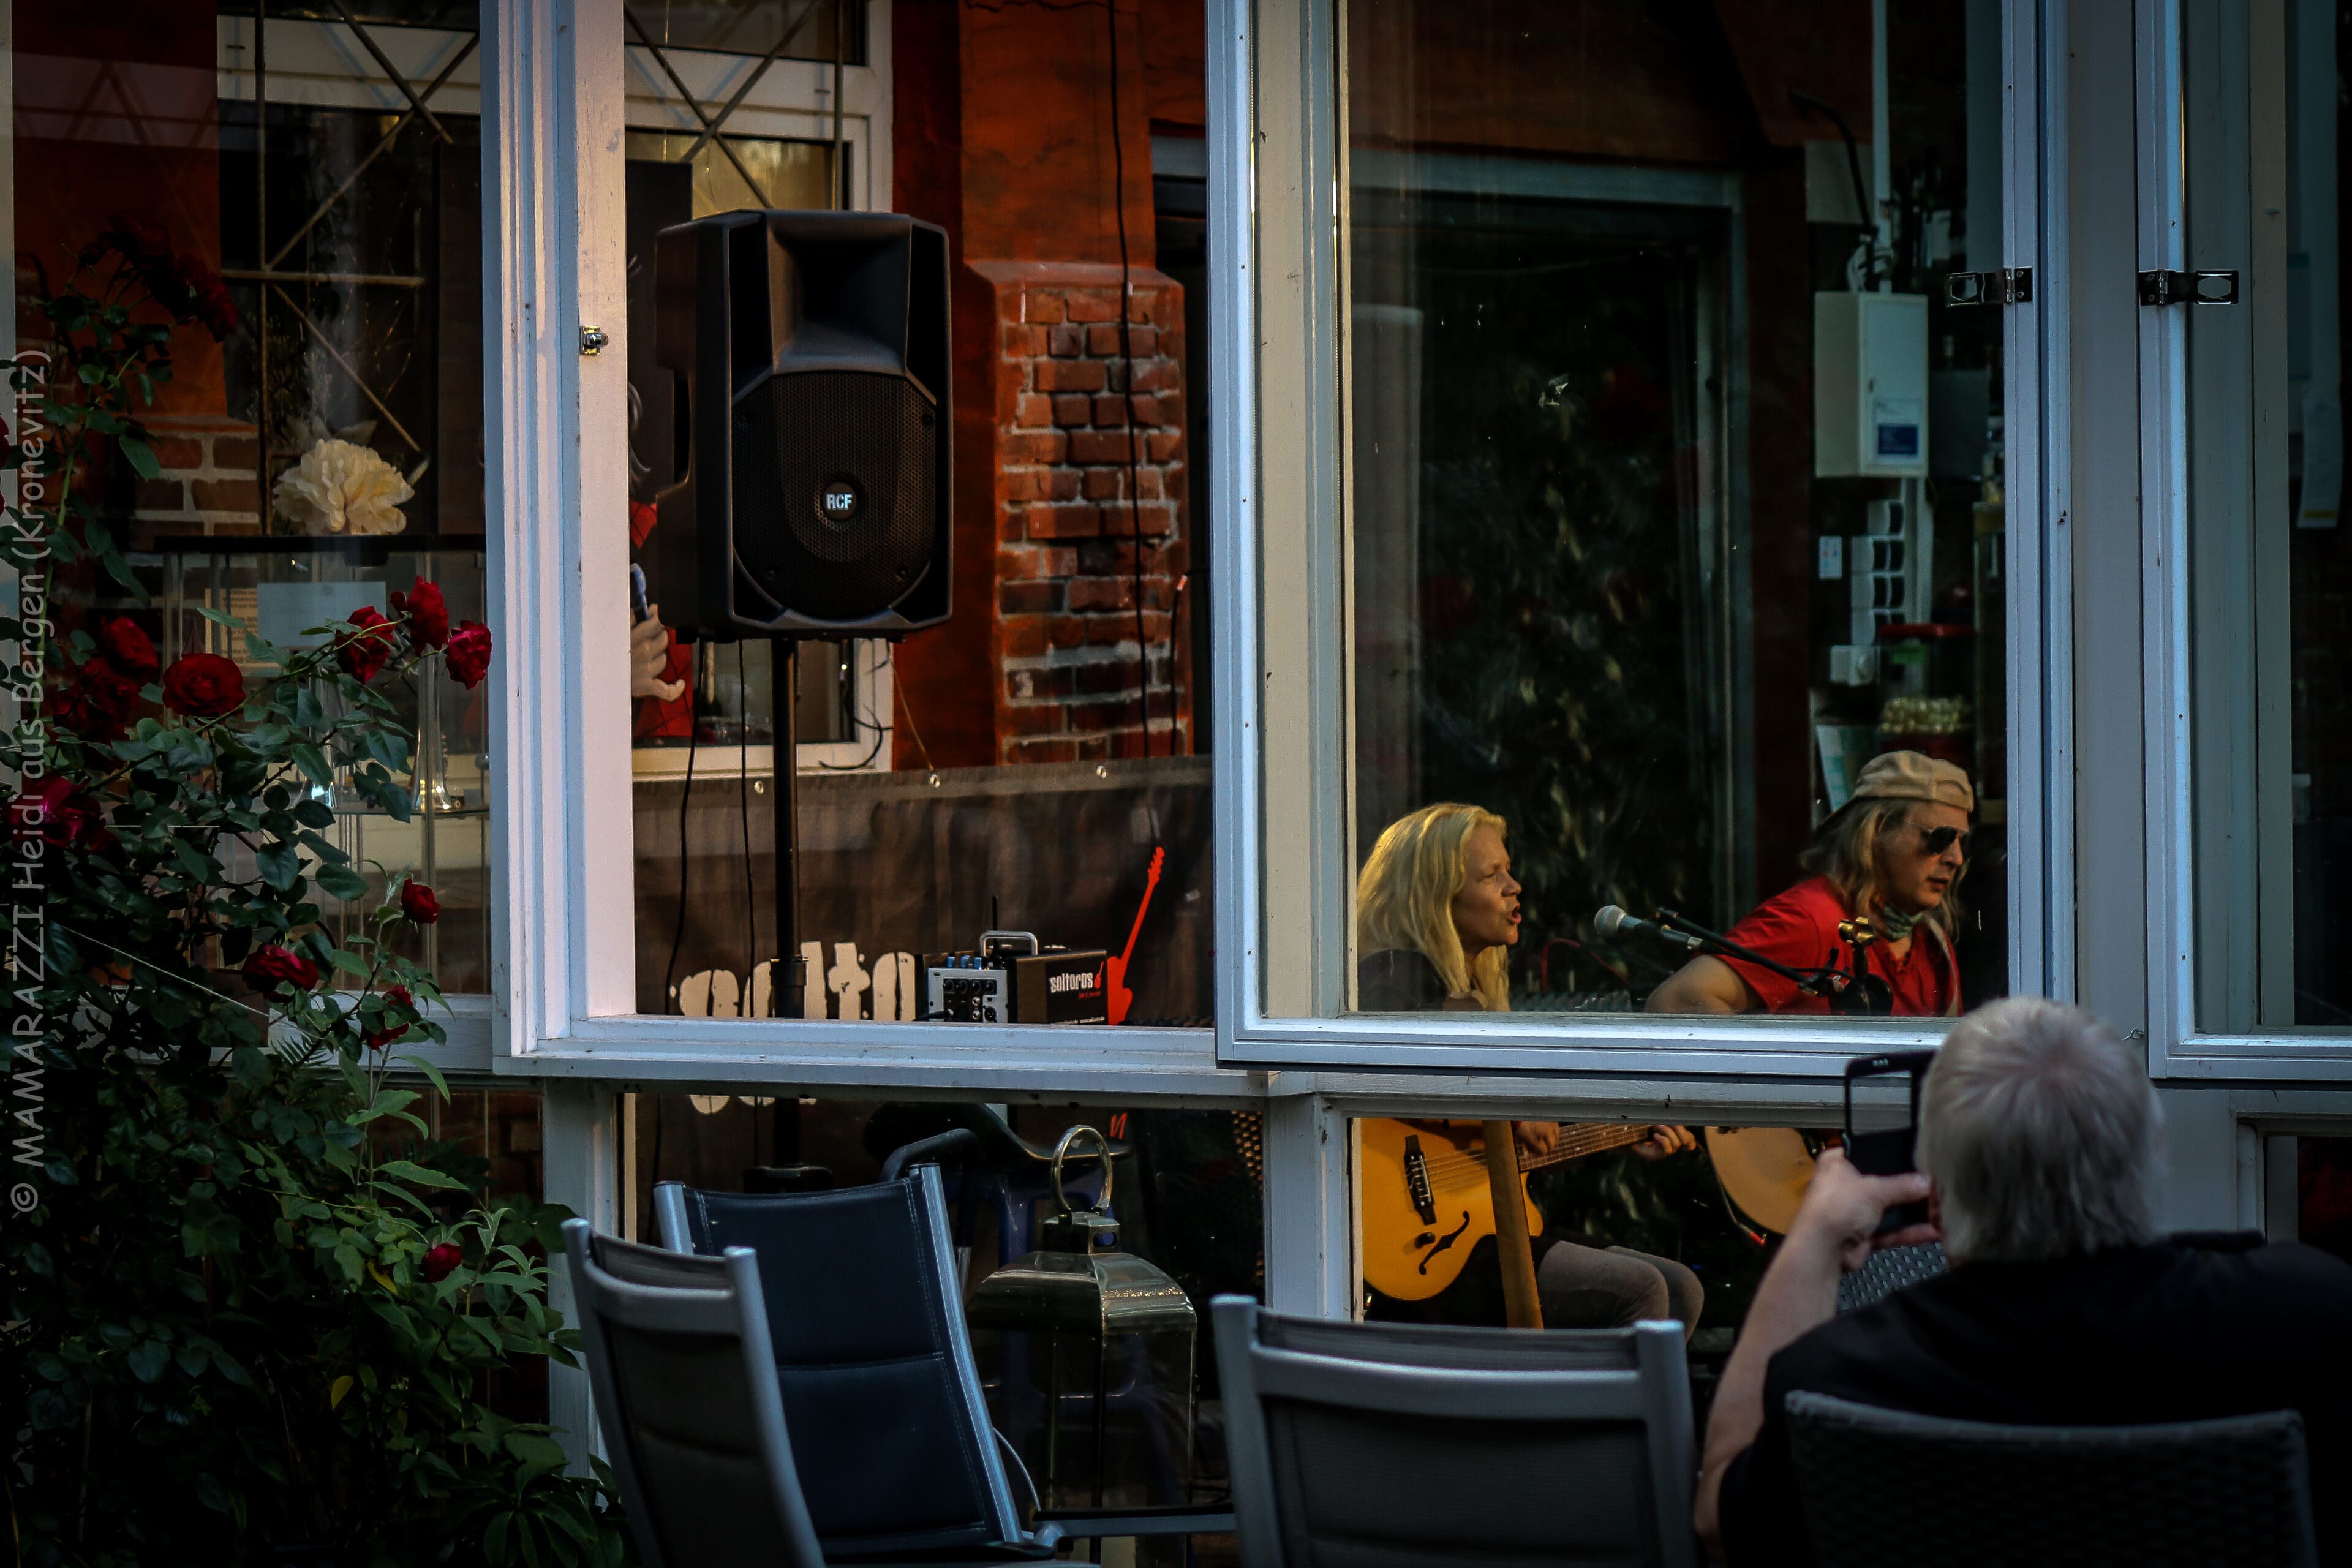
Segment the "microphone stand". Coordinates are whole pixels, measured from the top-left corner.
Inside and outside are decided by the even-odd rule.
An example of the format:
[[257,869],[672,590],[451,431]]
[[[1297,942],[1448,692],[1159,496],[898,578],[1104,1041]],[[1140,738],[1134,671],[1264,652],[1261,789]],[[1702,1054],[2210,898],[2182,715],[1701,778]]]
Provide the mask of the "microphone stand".
[[1697,950],[1736,958],[1791,982],[1805,994],[1820,997],[1836,1006],[1844,997],[1853,977],[1834,967],[1807,972],[1780,963],[1704,927],[1669,909],[1660,908],[1653,915],[1654,925],[1693,942]]

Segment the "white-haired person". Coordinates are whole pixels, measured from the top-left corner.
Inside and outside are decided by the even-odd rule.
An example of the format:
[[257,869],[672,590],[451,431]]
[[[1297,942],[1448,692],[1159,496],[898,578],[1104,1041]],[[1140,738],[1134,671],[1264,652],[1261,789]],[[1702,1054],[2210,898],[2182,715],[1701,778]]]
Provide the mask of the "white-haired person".
[[[2043,999],[2011,999],[1978,1009],[1951,1028],[1922,1089],[1916,1174],[1863,1176],[1834,1150],[1823,1153],[1799,1215],[1762,1281],[1715,1398],[1704,1453],[1696,1524],[1712,1552],[1736,1568],[1812,1561],[1782,1409],[1788,1393],[1802,1390],[1932,1416],[2022,1425],[2137,1425],[2298,1408],[2305,1422],[2322,1562],[2352,1560],[2352,1495],[2339,1483],[2352,1459],[2352,1266],[2308,1246],[2264,1243],[2255,1233],[2161,1234],[2158,1227],[2160,1112],[2139,1057],[2087,1012]],[[1838,1281],[1879,1247],[1913,1244],[1940,1236],[1952,1268],[1846,1315],[1836,1314]],[[1926,1198],[1929,1223],[1874,1237],[1885,1209]]]
[[[1726,933],[1731,941],[1791,969],[1808,971],[1853,962],[1840,926],[1858,914],[1870,917],[1879,938],[1864,949],[1870,973],[1887,987],[1887,1011],[1897,1016],[1958,1015],[1960,984],[1955,941],[1958,914],[1956,889],[1965,873],[1974,796],[1968,776],[1958,765],[1909,750],[1874,756],[1859,772],[1851,799],[1822,824],[1800,863],[1813,874],[1759,906]],[[1829,1003],[1798,989],[1794,982],[1744,959],[1700,954],[1659,985],[1647,1000],[1647,1011],[1676,1014],[1823,1013]]]
[[[1508,948],[1519,938],[1521,886],[1512,876],[1504,818],[1477,806],[1447,802],[1427,805],[1391,824],[1380,836],[1360,876],[1358,890],[1358,1007],[1364,1012],[1509,1010]],[[1547,1328],[1612,1327],[1670,1316],[1695,1331],[1705,1297],[1698,1277],[1678,1261],[1609,1244],[1601,1238],[1548,1232],[1534,1238],[1539,1298]],[[1455,1283],[1426,1301],[1404,1302],[1372,1293],[1368,1315],[1381,1319],[1500,1326],[1505,1319],[1499,1265],[1491,1236],[1477,1242]],[[1659,1125],[1633,1151],[1643,1159],[1660,1159],[1696,1146],[1687,1128]],[[1515,1121],[1517,1142],[1528,1153],[1548,1152],[1559,1140],[1558,1123]],[[1465,1148],[1484,1147],[1477,1123],[1415,1122]]]

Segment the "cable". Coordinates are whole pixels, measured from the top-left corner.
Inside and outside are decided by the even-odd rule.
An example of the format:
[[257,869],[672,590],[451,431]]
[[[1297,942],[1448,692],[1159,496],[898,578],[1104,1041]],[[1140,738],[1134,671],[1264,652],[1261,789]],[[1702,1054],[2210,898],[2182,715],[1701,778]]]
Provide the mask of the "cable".
[[756,900],[754,894],[752,852],[749,834],[749,757],[751,713],[743,641],[736,641],[739,689],[741,714],[740,721],[739,810],[742,839],[747,905],[747,952],[739,1016],[751,1017],[751,985],[757,965]]
[[[1140,521],[1139,440],[1134,386],[1135,370],[1131,332],[1131,259],[1125,206],[1125,169],[1119,101],[1117,0],[1105,0],[1109,38],[1109,100],[1114,162],[1117,226],[1120,261],[1119,331],[1128,431],[1128,495],[1131,529],[1130,575],[1132,607],[1139,648],[1138,706],[1142,724],[1141,747],[1144,757],[1150,756],[1150,649],[1145,631],[1142,559],[1145,540]],[[1174,711],[1171,705],[1170,746],[1172,756]],[[1171,611],[1171,667],[1173,653]]]
[[665,973],[664,992],[666,1005],[671,1001],[675,967],[682,941],[687,904],[688,866],[688,817],[698,742],[698,712],[699,685],[693,665],[698,661],[698,654],[690,654],[688,676],[688,764],[679,808],[678,904],[672,945]]
[[[861,718],[853,708],[851,718],[853,729],[863,725],[875,731],[875,741],[866,756],[854,763],[840,764],[819,762],[817,767],[824,771],[866,771],[878,755],[880,747],[886,738],[894,732],[894,727],[879,723],[872,717],[869,704],[866,715]],[[881,663],[876,668],[876,679],[879,679],[882,673],[892,668],[892,661],[888,644],[883,644],[885,651]],[[854,650],[855,643],[846,645]]]

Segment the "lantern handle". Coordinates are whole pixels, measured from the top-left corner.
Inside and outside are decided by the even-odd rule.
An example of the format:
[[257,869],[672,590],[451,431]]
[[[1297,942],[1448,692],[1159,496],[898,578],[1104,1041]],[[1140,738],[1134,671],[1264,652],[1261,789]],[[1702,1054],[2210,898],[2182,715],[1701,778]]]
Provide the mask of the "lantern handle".
[[1082,1122],[1068,1129],[1057,1142],[1052,1160],[1052,1174],[1055,1199],[1064,1214],[1078,1213],[1063,1190],[1063,1163],[1073,1143],[1082,1136],[1092,1137],[1099,1150],[1104,1177],[1101,1195],[1089,1212],[1107,1213],[1112,1194],[1113,1166],[1108,1139],[1100,1131]]

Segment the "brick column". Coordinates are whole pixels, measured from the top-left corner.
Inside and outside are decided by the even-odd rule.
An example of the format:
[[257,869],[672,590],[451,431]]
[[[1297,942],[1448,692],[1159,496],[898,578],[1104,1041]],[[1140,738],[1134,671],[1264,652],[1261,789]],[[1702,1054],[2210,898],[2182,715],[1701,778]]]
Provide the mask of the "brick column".
[[1098,263],[974,261],[968,266],[988,287],[998,349],[988,369],[992,386],[994,588],[992,634],[997,762],[1048,762],[1191,752],[1191,658],[1178,595],[1187,569],[1181,289],[1151,268],[1133,268],[1129,345],[1134,359],[1131,395],[1118,324],[1119,268]]

